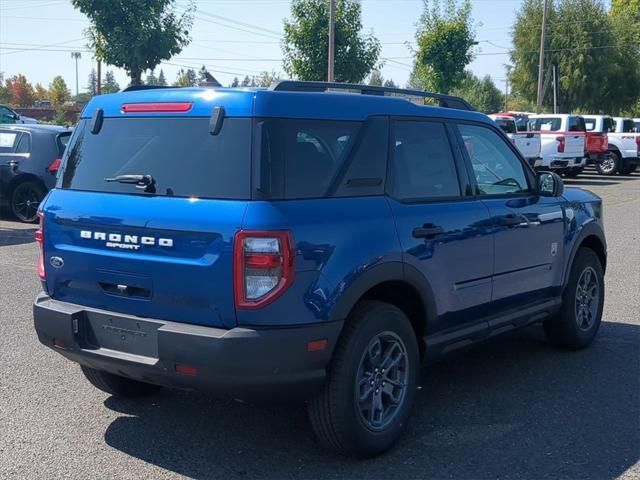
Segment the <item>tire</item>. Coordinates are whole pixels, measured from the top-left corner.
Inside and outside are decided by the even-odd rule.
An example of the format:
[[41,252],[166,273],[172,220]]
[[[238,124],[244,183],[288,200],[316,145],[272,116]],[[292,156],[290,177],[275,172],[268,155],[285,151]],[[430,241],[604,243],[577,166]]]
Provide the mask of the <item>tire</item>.
[[629,164],[625,164],[620,170],[620,174],[625,175],[629,175],[636,171],[637,168],[637,164],[633,163]]
[[604,302],[604,278],[602,266],[598,257],[594,251],[588,248],[580,248],[577,253],[572,266],[568,283],[564,290],[562,300],[562,307],[557,315],[543,322],[546,338],[554,345],[573,350],[577,350],[585,348],[591,344],[597,333],[600,326]]
[[[360,303],[349,317],[336,347],[323,390],[308,404],[308,412],[313,429],[323,446],[342,455],[363,458],[373,457],[389,449],[400,436],[410,414],[416,391],[420,365],[419,351],[416,336],[409,320],[401,310],[392,305],[376,301],[366,301]],[[395,361],[379,362],[389,353],[394,354]],[[377,406],[376,397],[382,406],[386,401],[386,411],[380,412]],[[356,397],[364,393],[366,400],[360,403]],[[382,365],[396,364],[384,372]],[[395,403],[390,399],[396,397]],[[364,386],[364,391],[358,389]]]
[[621,161],[619,152],[613,150],[609,152],[609,156],[605,157],[605,159],[601,161],[596,164],[596,169],[599,174],[607,176],[611,176],[616,174],[619,168]]
[[12,214],[19,220],[26,223],[34,223],[37,219],[37,213],[38,207],[45,195],[45,190],[37,183],[30,181],[25,181],[15,186],[11,194],[10,206]]
[[564,176],[568,178],[575,178],[583,172],[584,168],[585,167],[579,167],[575,168],[569,169],[564,172]]
[[82,372],[88,381],[95,387],[111,395],[124,398],[134,398],[146,396],[153,394],[159,391],[162,387],[155,385],[130,379],[103,371],[84,366],[81,367]]

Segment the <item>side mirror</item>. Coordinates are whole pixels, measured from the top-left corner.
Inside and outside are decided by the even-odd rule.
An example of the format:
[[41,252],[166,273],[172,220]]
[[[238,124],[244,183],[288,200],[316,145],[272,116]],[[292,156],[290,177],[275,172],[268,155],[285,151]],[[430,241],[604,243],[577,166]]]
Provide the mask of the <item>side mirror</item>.
[[537,177],[538,183],[538,191],[541,196],[558,197],[562,195],[564,191],[564,184],[562,178],[558,174],[551,172],[540,172]]

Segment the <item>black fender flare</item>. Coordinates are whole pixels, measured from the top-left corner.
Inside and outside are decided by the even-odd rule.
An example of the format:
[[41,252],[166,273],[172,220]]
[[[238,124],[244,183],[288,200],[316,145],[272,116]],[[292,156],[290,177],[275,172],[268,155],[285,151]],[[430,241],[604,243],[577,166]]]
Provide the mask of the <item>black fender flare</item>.
[[605,262],[603,265],[603,270],[606,269],[606,264],[607,246],[604,231],[602,227],[598,222],[593,221],[582,225],[573,244],[567,260],[566,259],[563,275],[562,288],[566,287],[574,260],[578,250],[588,236],[593,236],[597,238],[601,244],[604,252]]
[[364,294],[372,288],[385,282],[392,281],[398,281],[406,283],[415,289],[421,300],[425,314],[425,334],[428,327],[428,320],[436,318],[437,311],[432,288],[426,278],[417,268],[402,262],[387,262],[375,266],[360,275],[341,295],[330,315],[330,320],[343,320],[347,318],[350,312]]

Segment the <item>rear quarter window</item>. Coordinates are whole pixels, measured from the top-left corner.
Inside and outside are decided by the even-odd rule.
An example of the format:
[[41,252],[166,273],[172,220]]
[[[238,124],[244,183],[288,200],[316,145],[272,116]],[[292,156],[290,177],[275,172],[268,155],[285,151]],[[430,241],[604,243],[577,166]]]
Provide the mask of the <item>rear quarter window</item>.
[[0,131],[0,153],[13,153],[16,144],[19,136],[19,132],[14,132]]

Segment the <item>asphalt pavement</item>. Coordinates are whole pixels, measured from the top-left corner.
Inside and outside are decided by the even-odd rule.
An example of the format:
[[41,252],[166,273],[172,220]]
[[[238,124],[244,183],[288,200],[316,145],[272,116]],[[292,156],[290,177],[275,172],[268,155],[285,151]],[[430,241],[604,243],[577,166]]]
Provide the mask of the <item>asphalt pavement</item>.
[[443,479],[640,478],[640,174],[603,178],[591,172],[565,184],[592,190],[604,198],[604,213],[609,249],[604,322],[593,346],[581,352],[565,352],[547,345],[539,325],[447,356],[424,368],[413,418],[398,446],[386,454],[370,461],[347,460],[322,450],[315,440],[303,407],[248,405],[213,398],[203,394],[169,390],[144,400],[122,401],[98,391],[83,378],[78,366],[39,344],[32,325],[31,303],[41,287],[34,268],[38,252],[33,240],[34,226],[16,223],[5,215],[0,220],[0,478],[117,478],[121,479],[198,478],[326,478],[330,479],[425,478]]

